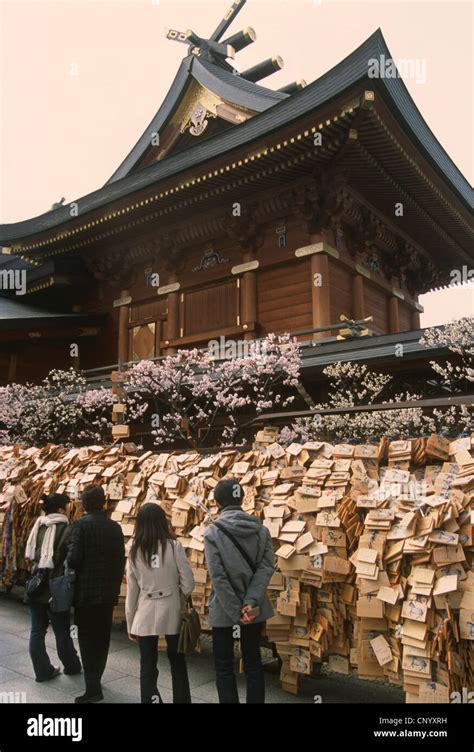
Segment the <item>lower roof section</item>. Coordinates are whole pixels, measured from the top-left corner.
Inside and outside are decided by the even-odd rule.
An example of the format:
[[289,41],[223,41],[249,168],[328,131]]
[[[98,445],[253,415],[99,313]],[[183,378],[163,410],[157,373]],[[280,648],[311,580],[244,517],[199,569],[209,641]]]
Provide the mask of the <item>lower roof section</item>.
[[[358,362],[383,364],[385,362],[403,361],[424,358],[432,358],[445,352],[448,348],[427,348],[419,342],[424,333],[424,329],[389,334],[355,338],[351,340],[341,340],[321,341],[303,342],[301,350],[302,366],[302,371],[319,370],[325,367],[340,362]],[[397,352],[403,352],[403,357],[397,356]]]
[[0,330],[7,331],[29,328],[33,327],[40,328],[58,327],[62,325],[69,325],[96,326],[102,324],[105,318],[105,314],[88,314],[55,312],[25,303],[17,298],[0,297]]

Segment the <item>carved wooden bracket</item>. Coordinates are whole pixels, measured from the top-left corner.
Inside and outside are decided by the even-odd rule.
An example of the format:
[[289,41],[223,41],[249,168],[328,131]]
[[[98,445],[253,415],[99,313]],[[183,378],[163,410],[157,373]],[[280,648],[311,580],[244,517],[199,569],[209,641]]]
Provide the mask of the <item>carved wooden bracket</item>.
[[225,228],[227,236],[239,245],[242,251],[250,251],[255,252],[263,245],[264,239],[264,229],[262,224],[256,219],[257,209],[257,204],[252,204],[244,208],[241,216],[233,217],[226,222]]

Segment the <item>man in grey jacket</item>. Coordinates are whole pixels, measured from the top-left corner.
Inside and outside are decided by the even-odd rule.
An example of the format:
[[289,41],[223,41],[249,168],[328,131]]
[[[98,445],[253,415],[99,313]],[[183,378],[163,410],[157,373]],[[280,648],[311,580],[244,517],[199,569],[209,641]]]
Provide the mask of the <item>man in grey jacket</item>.
[[274,614],[266,592],[268,583],[274,571],[274,556],[271,538],[268,530],[257,518],[246,513],[241,509],[244,493],[242,487],[235,478],[218,482],[214,490],[214,498],[220,508],[219,519],[210,525],[204,536],[206,561],[213,587],[209,610],[209,623],[212,628],[213,646],[217,689],[220,703],[238,703],[239,699],[234,671],[234,639],[240,639],[247,689],[247,703],[263,703],[265,698],[264,674],[261,661],[260,642],[263,623]]

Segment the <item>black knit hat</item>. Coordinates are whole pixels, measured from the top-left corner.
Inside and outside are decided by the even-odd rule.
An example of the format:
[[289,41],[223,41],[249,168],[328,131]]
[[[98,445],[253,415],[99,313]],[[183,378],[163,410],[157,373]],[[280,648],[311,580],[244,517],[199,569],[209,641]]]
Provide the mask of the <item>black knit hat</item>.
[[68,494],[58,493],[45,494],[45,493],[41,495],[42,505],[42,509],[46,515],[47,514],[56,513],[60,509],[65,508],[70,501]]
[[214,489],[214,498],[219,504],[222,507],[234,505],[241,505],[244,497],[244,490],[236,478],[232,478],[219,481]]

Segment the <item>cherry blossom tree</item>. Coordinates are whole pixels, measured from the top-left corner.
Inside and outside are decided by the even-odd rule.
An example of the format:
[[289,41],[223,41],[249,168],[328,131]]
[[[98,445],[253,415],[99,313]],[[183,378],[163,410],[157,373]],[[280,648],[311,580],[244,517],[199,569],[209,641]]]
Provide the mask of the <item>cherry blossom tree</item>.
[[[415,401],[422,397],[416,394],[397,394],[389,398],[392,376],[371,371],[367,366],[351,362],[343,363],[339,362],[323,369],[324,374],[329,380],[328,401],[315,406],[315,417],[297,419],[294,423],[282,429],[280,437],[284,444],[295,441],[326,440],[344,441],[378,439],[382,436],[389,438],[398,438],[419,435],[434,430],[435,422],[423,413],[422,408],[405,408],[383,411],[365,411],[327,415],[318,412],[326,409],[352,407],[386,402]],[[388,399],[381,399],[384,393]]]
[[291,392],[299,384],[300,356],[297,340],[288,335],[278,336],[270,334],[262,341],[249,343],[245,357],[216,360],[208,350],[183,350],[158,362],[140,361],[129,372],[127,390],[151,402],[154,407],[152,430],[157,445],[179,441],[192,447],[205,446],[213,430],[219,428],[221,445],[238,442],[244,438],[245,431],[255,416],[266,410],[288,406],[296,398]]
[[[373,372],[365,365],[349,362],[343,363],[339,362],[328,366],[322,371],[329,379],[328,399],[327,403],[334,408],[370,404],[376,402],[387,386],[392,380],[392,376]],[[318,406],[322,408],[323,404]]]
[[462,391],[468,383],[474,382],[474,317],[464,317],[453,321],[442,327],[434,327],[426,329],[419,343],[427,347],[447,347],[454,355],[453,359],[442,364],[430,360],[430,365],[437,376],[441,386],[451,391]]
[[[140,361],[130,369],[122,398],[127,422],[149,420],[156,445],[182,444],[195,448],[208,445],[218,432],[220,446],[243,442],[254,418],[261,413],[290,406],[296,397],[295,390],[299,383],[301,362],[298,342],[289,335],[278,336],[271,334],[261,341],[244,343],[243,356],[219,358],[210,350],[182,350],[157,362]],[[452,406],[427,413],[415,404],[422,396],[418,394],[394,394],[392,375],[374,372],[365,365],[347,362],[327,366],[323,372],[329,382],[327,402],[315,406],[314,417],[298,420],[281,431],[281,439],[286,442],[317,439],[338,440],[376,440],[382,436],[390,438],[414,437],[436,431],[455,435],[471,429],[471,416],[466,408]],[[67,371],[54,370],[39,384],[12,384],[0,388],[0,443],[20,443],[39,446],[47,443],[78,444],[92,441],[102,443],[111,441],[112,408],[118,397],[109,389],[88,389],[85,376],[71,368]],[[474,317],[467,317],[444,326],[425,330],[420,342],[427,347],[448,347],[454,358],[443,364],[432,361],[431,366],[442,387],[457,392],[474,381]],[[414,407],[389,410],[322,415],[321,410],[410,400]]]
[[[427,415],[421,407],[416,407],[416,402],[423,397],[419,394],[390,394],[393,390],[393,376],[372,371],[366,365],[339,362],[324,369],[323,373],[330,380],[327,402],[315,406],[315,417],[299,419],[282,429],[280,436],[283,443],[324,439],[342,441],[379,439],[383,436],[391,439],[417,437],[435,432],[454,435],[472,430],[472,416],[467,406],[451,406],[447,408],[437,408]],[[430,362],[432,369],[440,378],[440,385],[457,392],[474,380],[474,318],[467,317],[440,327],[426,329],[420,342],[427,347],[447,347],[455,356],[455,362],[446,361],[442,366],[435,361]],[[331,415],[320,414],[317,410],[367,405],[377,403],[413,402],[415,407],[376,411],[369,411]]]
[[39,446],[49,443],[69,445],[92,441],[101,442],[110,440],[112,404],[118,399],[110,391],[104,388],[87,391],[86,377],[72,369],[66,370],[52,370],[40,384],[12,384],[0,388],[0,440],[3,444],[19,442],[26,445]]

